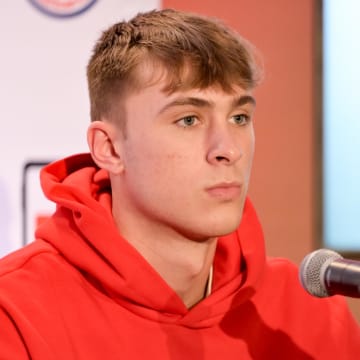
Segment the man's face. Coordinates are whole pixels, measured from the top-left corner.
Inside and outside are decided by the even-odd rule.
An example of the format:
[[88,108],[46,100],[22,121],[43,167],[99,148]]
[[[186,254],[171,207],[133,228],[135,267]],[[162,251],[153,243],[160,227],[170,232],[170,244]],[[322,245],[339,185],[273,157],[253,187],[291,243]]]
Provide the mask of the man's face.
[[210,87],[204,90],[195,89],[176,92],[169,94],[162,92],[165,82],[161,81],[128,96],[125,101],[126,121],[126,137],[121,144],[121,154],[124,165],[124,172],[114,180],[119,182],[119,196],[114,194],[114,205],[134,218],[136,223],[156,233],[160,231],[170,234],[175,233],[189,239],[200,241],[230,233],[236,229],[240,221],[248,186],[254,150],[254,133],[252,119],[255,103],[250,93],[237,86],[232,94],[226,93],[218,87]]

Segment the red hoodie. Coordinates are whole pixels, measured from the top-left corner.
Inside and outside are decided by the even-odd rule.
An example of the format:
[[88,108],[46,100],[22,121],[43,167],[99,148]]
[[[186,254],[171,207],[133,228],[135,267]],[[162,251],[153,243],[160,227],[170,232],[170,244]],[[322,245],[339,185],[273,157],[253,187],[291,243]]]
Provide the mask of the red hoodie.
[[341,297],[318,299],[310,296],[299,285],[296,267],[285,259],[265,259],[262,231],[251,203],[247,199],[241,224],[236,232],[219,239],[215,260],[212,294],[191,309],[187,309],[177,295],[131,245],[119,235],[111,214],[110,182],[106,171],[97,169],[89,154],[72,157],[49,165],[42,171],[42,184],[46,196],[57,204],[56,213],[36,231],[36,241],[1,260],[0,265],[0,359],[70,360],[75,359],[141,359],[174,360],[181,359],[212,360],[283,359],[289,360],[332,359],[358,359],[360,352],[360,331]]

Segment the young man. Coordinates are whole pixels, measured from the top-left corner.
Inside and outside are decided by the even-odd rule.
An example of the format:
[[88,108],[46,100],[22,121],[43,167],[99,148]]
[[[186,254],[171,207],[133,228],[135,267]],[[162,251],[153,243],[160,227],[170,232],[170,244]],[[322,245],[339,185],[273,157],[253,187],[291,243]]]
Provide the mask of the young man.
[[116,24],[103,34],[96,46],[88,67],[92,122],[88,131],[89,154],[76,155],[47,166],[42,173],[42,183],[45,194],[58,205],[55,214],[36,231],[36,242],[1,260],[0,270],[0,359],[263,359],[357,359],[360,352],[360,331],[341,297],[317,299],[310,296],[299,285],[296,267],[286,260],[265,258],[262,231],[251,203],[246,197],[254,149],[254,133],[252,121],[255,104],[253,92],[259,77],[251,45],[216,21],[170,10],[140,14],[130,21]]

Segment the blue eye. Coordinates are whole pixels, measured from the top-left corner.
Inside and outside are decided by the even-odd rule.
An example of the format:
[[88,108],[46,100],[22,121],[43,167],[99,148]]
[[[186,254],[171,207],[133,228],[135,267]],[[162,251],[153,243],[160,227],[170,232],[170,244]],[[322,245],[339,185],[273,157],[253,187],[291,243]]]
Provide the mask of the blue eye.
[[197,123],[197,118],[194,116],[187,116],[177,121],[177,123],[178,125],[184,127],[188,127],[192,126]]
[[250,117],[248,115],[244,114],[240,114],[232,116],[232,119],[235,124],[241,125],[245,125],[250,121]]

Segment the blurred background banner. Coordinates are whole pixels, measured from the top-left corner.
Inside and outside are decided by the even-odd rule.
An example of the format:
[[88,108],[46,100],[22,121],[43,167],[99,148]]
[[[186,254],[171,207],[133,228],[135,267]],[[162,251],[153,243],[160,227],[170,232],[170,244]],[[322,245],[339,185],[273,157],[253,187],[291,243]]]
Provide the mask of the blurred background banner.
[[45,14],[56,17],[67,17],[76,16],[89,9],[98,0],[36,0],[29,0],[37,9],[41,11]]
[[32,234],[35,224],[49,211],[53,211],[53,205],[45,201],[42,196],[37,178],[41,164],[78,152],[87,151],[86,138],[86,129],[89,122],[89,109],[86,78],[86,65],[96,40],[105,29],[113,23],[130,17],[141,11],[159,8],[160,4],[158,0],[45,1],[16,0],[1,0],[0,5],[0,42],[1,46],[0,69],[0,122],[1,126],[0,157],[0,256],[21,246],[23,242],[32,240]]

